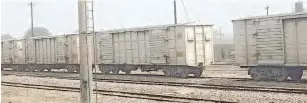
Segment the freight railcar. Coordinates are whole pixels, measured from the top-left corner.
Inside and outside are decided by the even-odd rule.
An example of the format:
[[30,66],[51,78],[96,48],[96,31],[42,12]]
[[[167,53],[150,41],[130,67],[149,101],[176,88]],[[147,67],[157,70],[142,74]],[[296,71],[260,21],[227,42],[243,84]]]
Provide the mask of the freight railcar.
[[234,20],[233,21],[235,40],[235,56],[236,62],[240,67],[250,68],[248,73],[254,80],[269,79],[274,79],[278,81],[284,81],[289,77],[293,80],[300,80],[303,74],[303,69],[307,67],[307,41],[305,40],[307,37],[307,12],[302,13],[298,13],[282,14],[266,16],[253,17]]
[[[211,63],[213,59],[212,29],[212,25],[194,25],[180,24],[178,25],[167,25],[146,27],[122,29],[113,30],[98,32],[93,35],[87,35],[92,49],[93,63],[98,65],[100,71],[104,74],[117,74],[122,71],[128,74],[133,70],[139,69],[142,71],[163,71],[165,75],[174,77],[179,76],[184,78],[193,73],[195,77],[201,76],[205,65]],[[66,35],[43,37],[37,37],[18,40],[2,41],[2,47],[3,51],[2,56],[2,66],[13,68],[13,70],[24,70],[39,71],[65,68],[70,72],[79,71],[79,62],[80,58],[79,53],[78,35]],[[21,46],[17,49],[9,49],[18,42]],[[16,57],[21,58],[21,62],[15,62]],[[13,52],[19,52],[18,56]]]
[[77,70],[78,72],[79,64],[78,39],[78,35],[69,35],[52,36],[34,37],[15,40],[1,41],[2,53],[2,60],[1,69],[6,68],[12,68],[13,70],[26,71],[24,70],[33,71],[42,71],[46,70],[50,71],[53,69],[66,69],[70,72]]
[[121,29],[107,31],[100,34],[96,35],[98,40],[99,50],[96,52],[99,53],[99,57],[97,60],[98,64],[104,64],[100,68],[103,73],[118,73],[118,70],[121,70],[128,74],[133,70],[141,69],[143,71],[155,71],[162,70],[166,76],[178,76],[185,77],[189,74],[194,74],[194,76],[198,77],[201,75],[203,66],[212,62],[213,58],[212,30],[212,25],[168,25],[148,27]]

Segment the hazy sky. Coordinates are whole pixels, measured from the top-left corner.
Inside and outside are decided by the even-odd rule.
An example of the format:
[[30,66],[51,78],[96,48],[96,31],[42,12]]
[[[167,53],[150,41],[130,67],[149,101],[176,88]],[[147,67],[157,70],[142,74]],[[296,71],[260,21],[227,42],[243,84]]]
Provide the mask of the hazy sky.
[[[105,29],[109,29],[125,27],[130,27],[152,25],[168,24],[173,23],[173,5],[172,7],[173,0],[95,0],[95,6],[94,4],[96,30]],[[190,21],[200,21],[205,24],[214,24],[222,27],[223,32],[227,35],[232,35],[232,24],[231,20],[243,17],[257,15],[266,15],[265,6],[270,5],[270,14],[293,12],[295,0],[183,0],[187,10]],[[70,33],[77,30],[77,0],[34,0],[34,26],[42,26],[47,28],[51,31],[53,35],[57,35],[65,33]],[[30,26],[30,7],[28,6],[29,0],[1,0],[1,33],[8,33],[16,37],[23,36],[23,34]],[[188,20],[184,11],[181,0],[177,0],[178,16],[179,22],[187,22]],[[301,0],[306,4],[307,4],[307,0]]]

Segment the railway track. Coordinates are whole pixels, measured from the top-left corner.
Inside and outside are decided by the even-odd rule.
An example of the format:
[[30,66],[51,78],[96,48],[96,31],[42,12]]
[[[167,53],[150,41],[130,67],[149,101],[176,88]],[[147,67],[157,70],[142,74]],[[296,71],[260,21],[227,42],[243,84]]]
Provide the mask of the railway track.
[[[102,95],[113,96],[129,98],[145,99],[150,100],[158,101],[173,102],[180,103],[199,102],[205,102],[222,103],[235,103],[237,102],[229,101],[213,100],[197,98],[184,97],[174,96],[164,95],[152,94],[142,93],[124,92],[120,91],[102,90],[95,90],[93,91],[97,91],[97,93]],[[80,92],[80,88],[74,87],[53,86],[49,85],[45,85],[29,84],[20,83],[8,82],[1,82],[1,85],[6,86],[16,87],[27,88],[37,89],[48,90],[64,91],[75,92]]]
[[[64,72],[60,72],[56,71],[48,72],[47,71],[41,72],[33,72],[25,71],[27,72],[23,71],[18,71],[6,70],[2,70],[6,72],[17,73],[49,73],[64,74],[78,74],[80,73],[72,72],[74,73]],[[165,75],[153,74],[116,74],[119,76],[141,76],[152,77],[156,77],[169,78],[164,76]],[[199,77],[199,79],[203,79],[214,78],[229,79],[233,79],[244,80],[253,80],[250,78],[244,78],[228,77],[211,77],[205,76],[207,77]],[[98,73],[94,73],[92,74],[104,75],[106,74]],[[193,78],[192,76],[191,78]]]
[[[136,80],[132,80],[114,79],[107,79],[95,78],[94,80],[98,82],[102,82],[121,83],[133,84],[152,85],[173,86],[180,87],[198,88],[201,89],[214,89],[219,90],[238,91],[248,91],[259,92],[263,92],[272,93],[270,92],[279,93],[290,93],[303,94],[307,94],[307,89],[289,88],[270,87],[251,86],[241,86],[223,85],[208,84],[190,83],[171,82],[165,82],[151,81],[147,81],[141,80],[143,81]],[[30,75],[26,74],[26,75],[15,74],[11,74],[9,75],[24,76],[30,76],[43,78],[46,77],[50,77],[59,79],[78,80],[80,79],[77,77],[62,77],[56,76],[58,77],[53,76],[39,75]]]

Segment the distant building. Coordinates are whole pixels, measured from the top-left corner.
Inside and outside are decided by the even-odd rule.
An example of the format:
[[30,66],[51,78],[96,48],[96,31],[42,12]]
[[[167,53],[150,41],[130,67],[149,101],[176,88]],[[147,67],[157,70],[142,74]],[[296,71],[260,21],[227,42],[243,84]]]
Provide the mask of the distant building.
[[295,3],[295,12],[304,12],[304,8],[303,3],[302,1],[299,1]]
[[234,63],[234,57],[233,53],[234,49],[234,44],[214,44],[214,60],[213,64],[230,64]]

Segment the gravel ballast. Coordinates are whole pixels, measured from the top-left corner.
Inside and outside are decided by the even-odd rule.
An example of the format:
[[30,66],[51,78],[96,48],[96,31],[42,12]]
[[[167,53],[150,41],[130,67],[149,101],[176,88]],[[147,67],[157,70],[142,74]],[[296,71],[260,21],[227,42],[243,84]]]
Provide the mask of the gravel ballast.
[[[67,92],[59,91],[47,90],[33,89],[16,87],[2,86],[1,85],[2,92],[1,90],[2,98],[1,103],[10,103],[8,102],[15,103],[79,103],[80,101],[80,94],[76,92]],[[131,98],[117,97],[112,96],[98,95],[98,103],[167,103],[165,102],[159,102],[148,100]],[[93,98],[93,103],[96,103],[96,97]]]
[[[229,101],[236,101],[244,103],[251,102],[255,103],[256,102],[258,103],[269,102],[287,103],[292,102],[307,102],[307,95],[301,94],[295,94],[273,93],[254,92],[244,91],[229,91],[209,89],[200,89],[183,87],[161,86],[150,85],[132,84],[115,83],[103,82],[99,82],[98,85],[98,89],[110,90],[119,91],[135,92],[140,93],[146,93],[177,96],[190,97],[194,97],[206,99],[211,99]],[[15,76],[2,76],[2,81],[7,82],[29,83],[33,84],[50,85],[60,86],[79,87],[79,81],[77,80],[68,80],[52,78],[47,78],[29,77],[23,76],[25,77]],[[7,91],[9,90],[6,88],[2,88],[3,91]],[[3,96],[5,97],[6,96],[2,91]],[[69,93],[65,95],[71,95],[73,94]],[[17,90],[12,91],[10,90],[8,91],[12,92],[16,91]],[[39,96],[43,96],[41,95],[36,95]]]

